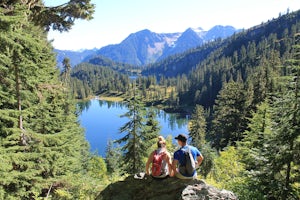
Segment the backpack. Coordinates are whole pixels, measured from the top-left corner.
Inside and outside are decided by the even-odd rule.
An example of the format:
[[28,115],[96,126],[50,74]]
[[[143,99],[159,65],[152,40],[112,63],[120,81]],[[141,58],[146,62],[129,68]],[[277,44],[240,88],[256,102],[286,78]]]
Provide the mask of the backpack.
[[196,170],[196,164],[190,148],[188,146],[186,150],[182,149],[182,150],[184,153],[184,161],[185,165],[180,167],[179,170],[180,168],[180,173],[186,175],[191,176],[193,175],[195,170]]
[[165,152],[160,152],[159,154],[157,150],[156,150],[153,156],[152,167],[152,176],[160,176],[163,172],[163,168],[162,166],[163,162],[162,162],[164,158]]

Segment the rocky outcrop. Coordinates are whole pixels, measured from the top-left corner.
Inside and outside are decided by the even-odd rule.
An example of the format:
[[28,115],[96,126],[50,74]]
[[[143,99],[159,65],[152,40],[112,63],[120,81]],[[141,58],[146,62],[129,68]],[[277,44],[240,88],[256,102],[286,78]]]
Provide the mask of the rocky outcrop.
[[136,179],[132,176],[128,176],[124,181],[121,181],[111,184],[98,195],[97,200],[238,200],[237,196],[230,191],[224,190],[220,190],[214,187],[207,184],[202,180],[182,180],[175,178],[157,179],[147,176],[142,179]]

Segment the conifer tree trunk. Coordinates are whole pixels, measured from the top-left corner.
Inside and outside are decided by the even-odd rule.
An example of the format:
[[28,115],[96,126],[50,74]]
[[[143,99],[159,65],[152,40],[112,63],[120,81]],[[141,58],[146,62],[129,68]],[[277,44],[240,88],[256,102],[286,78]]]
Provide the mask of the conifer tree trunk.
[[24,132],[23,123],[22,111],[22,107],[21,90],[21,84],[19,68],[15,64],[14,66],[14,71],[16,87],[16,97],[17,101],[18,119],[18,128],[19,128],[21,132],[20,137],[20,145],[25,146],[27,145],[27,139]]
[[19,112],[19,116],[18,127],[19,128],[22,130],[23,130],[22,113],[21,115],[22,109],[21,101],[20,90],[20,82],[19,71],[18,67],[14,66],[15,77],[16,89],[16,94],[17,104],[17,108]]

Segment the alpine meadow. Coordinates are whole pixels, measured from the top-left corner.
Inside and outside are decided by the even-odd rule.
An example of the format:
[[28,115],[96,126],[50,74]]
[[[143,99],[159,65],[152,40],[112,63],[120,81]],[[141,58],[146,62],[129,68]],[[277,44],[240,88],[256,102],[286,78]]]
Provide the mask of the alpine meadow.
[[[229,36],[211,39],[189,49],[166,56],[152,62],[149,58],[144,66],[119,61],[138,59],[147,53],[148,44],[140,45],[143,52],[139,52],[137,37],[125,45],[110,46],[101,51],[93,50],[78,64],[71,66],[72,58],[65,56],[61,63],[57,63],[58,54],[62,52],[55,49],[47,38],[50,29],[62,32],[70,30],[76,20],[91,20],[95,11],[95,5],[89,0],[72,0],[57,6],[47,7],[42,0],[1,0],[0,6],[0,199],[6,200],[59,199],[119,199],[103,195],[106,191],[143,172],[149,155],[156,147],[156,142],[160,134],[160,125],[157,120],[153,107],[188,116],[188,127],[189,143],[199,149],[203,155],[204,159],[198,170],[198,180],[202,180],[213,187],[232,191],[240,200],[300,200],[300,11],[282,13],[277,17],[248,29],[238,30]],[[120,116],[129,120],[119,129],[120,139],[107,141],[106,156],[102,157],[90,151],[89,143],[85,137],[85,132],[78,120],[81,103],[94,97],[125,102],[129,111]],[[147,186],[139,182],[148,192],[139,191],[136,197],[125,195],[122,199],[159,199],[159,196],[151,196],[153,187],[161,193],[165,185],[158,186],[163,182],[148,178]],[[166,140],[167,148],[173,155],[176,149],[172,136],[168,136]],[[190,199],[173,192],[177,199]],[[173,176],[166,179],[177,183]],[[141,41],[149,41],[149,35]],[[77,52],[75,57],[79,57],[81,53]],[[119,54],[128,51],[132,53]]]

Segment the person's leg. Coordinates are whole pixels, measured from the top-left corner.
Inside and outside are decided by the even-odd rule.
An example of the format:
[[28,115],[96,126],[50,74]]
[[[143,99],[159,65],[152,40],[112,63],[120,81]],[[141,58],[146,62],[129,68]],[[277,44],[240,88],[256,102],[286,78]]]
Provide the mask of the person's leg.
[[177,172],[176,172],[175,176],[180,179],[195,179],[194,176],[190,177],[183,176],[181,173]]

